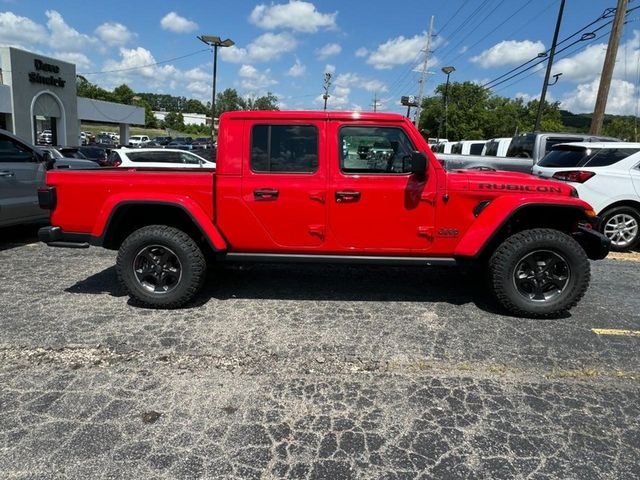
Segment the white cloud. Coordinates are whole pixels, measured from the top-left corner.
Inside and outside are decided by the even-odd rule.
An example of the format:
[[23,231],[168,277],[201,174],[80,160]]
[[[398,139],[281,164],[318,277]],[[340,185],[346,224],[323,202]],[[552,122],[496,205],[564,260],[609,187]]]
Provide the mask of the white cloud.
[[19,16],[7,11],[8,12],[0,12],[0,44],[16,46],[28,46],[37,43],[45,42],[47,38],[47,33],[45,28],[26,17]]
[[[409,63],[418,60],[420,53],[426,46],[426,33],[408,38],[401,36],[393,38],[378,46],[376,50],[370,53],[366,62],[378,69],[389,69],[395,66]],[[432,44],[432,48],[436,48],[441,41],[437,41]]]
[[220,54],[223,60],[233,63],[254,62],[265,62],[279,58],[283,54],[294,50],[297,46],[297,41],[291,34],[284,32],[276,34],[268,32],[258,37],[245,48],[234,46],[221,49]]
[[306,66],[301,63],[299,59],[296,59],[296,61],[294,65],[288,70],[287,75],[288,75],[292,77],[299,77],[303,75],[306,71]]
[[106,72],[99,78],[100,82],[110,87],[116,86],[122,83],[131,83],[137,80],[145,81],[145,88],[158,88],[167,83],[170,88],[175,88],[180,75],[180,71],[170,64],[159,66],[153,64],[157,62],[150,51],[142,47],[128,49],[123,47],[119,49],[120,56],[120,60],[109,59],[105,62],[103,68]]
[[130,42],[136,35],[133,32],[129,31],[127,27],[120,23],[114,22],[106,22],[97,27],[95,31],[96,35],[108,46],[123,46]]
[[335,65],[329,64],[327,64],[324,69],[324,73],[329,73],[333,75],[335,73],[336,69]]
[[545,48],[543,43],[539,41],[534,42],[529,40],[520,41],[510,40],[505,40],[484,51],[478,55],[471,58],[470,60],[482,68],[490,68],[507,65],[514,65],[528,60],[534,57],[539,53],[544,52]]
[[238,71],[238,75],[240,78],[239,84],[244,90],[257,95],[265,93],[264,90],[270,86],[278,83],[270,75],[270,68],[264,71],[260,71],[251,65],[243,64]]
[[191,81],[202,82],[211,81],[211,73],[206,71],[199,67],[196,67],[191,69],[184,72],[183,75],[186,80]]
[[249,18],[250,22],[262,28],[270,30],[281,28],[289,29],[302,32],[311,33],[317,32],[320,28],[326,28],[331,29],[336,27],[336,20],[337,12],[325,14],[318,12],[314,4],[306,1],[290,0],[288,4],[272,4],[269,6],[262,4],[256,6],[251,13]]
[[92,67],[92,63],[86,55],[82,53],[76,52],[56,52],[51,55],[55,58],[72,63],[76,64],[76,72],[80,74],[83,70],[87,70]]
[[[355,73],[344,73],[336,76],[332,86],[329,91],[330,97],[327,104],[333,109],[344,109],[348,107],[352,110],[362,109],[359,105],[351,104],[349,96],[354,88],[361,89],[371,93],[378,93],[385,92],[389,89],[383,83],[375,79],[367,79]],[[325,103],[321,95],[314,100],[317,104]],[[383,108],[387,104],[387,100],[377,99]]]
[[328,58],[332,56],[338,55],[342,51],[342,47],[336,43],[329,43],[316,50],[316,54],[319,60],[323,60]]
[[197,23],[179,15],[175,11],[171,11],[162,18],[160,23],[162,28],[169,31],[176,33],[189,33],[199,28]]
[[355,56],[358,57],[366,57],[369,53],[368,49],[364,47],[359,47],[355,52]]
[[[635,113],[636,103],[636,89],[634,84],[630,82],[618,79],[612,79],[606,109],[606,113],[613,114],[623,114],[627,115]],[[599,86],[600,79],[597,78],[588,83],[579,84],[575,90],[565,95],[561,101],[561,107],[575,113],[593,112]]]
[[67,24],[60,13],[54,10],[49,10],[45,12],[48,19],[47,26],[51,32],[49,43],[50,46],[57,50],[72,52],[76,52],[85,50],[90,47],[97,45],[97,39],[88,35],[79,32]]

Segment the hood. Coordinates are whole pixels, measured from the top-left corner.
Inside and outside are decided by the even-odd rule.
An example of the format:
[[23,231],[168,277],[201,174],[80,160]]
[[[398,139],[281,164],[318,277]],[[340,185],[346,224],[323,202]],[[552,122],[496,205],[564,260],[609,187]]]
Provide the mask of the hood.
[[475,192],[482,192],[498,194],[512,193],[527,194],[537,194],[569,196],[577,196],[576,191],[573,187],[563,182],[544,179],[528,174],[518,172],[498,171],[492,172],[473,170],[459,170],[450,173],[449,187],[453,190],[465,190]]

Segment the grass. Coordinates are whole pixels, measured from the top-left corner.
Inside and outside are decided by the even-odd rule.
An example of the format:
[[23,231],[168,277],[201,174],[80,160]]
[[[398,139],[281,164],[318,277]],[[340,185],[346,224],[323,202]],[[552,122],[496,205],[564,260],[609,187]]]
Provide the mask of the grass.
[[[190,136],[194,137],[201,136],[208,136],[206,135],[194,135],[176,131],[171,129],[169,134],[165,129],[155,129],[131,126],[129,130],[129,135],[146,135],[152,138],[158,136],[165,136],[169,135],[173,137],[180,136]],[[119,134],[119,127],[115,125],[87,124],[81,124],[80,130],[90,132],[95,135],[103,131]]]

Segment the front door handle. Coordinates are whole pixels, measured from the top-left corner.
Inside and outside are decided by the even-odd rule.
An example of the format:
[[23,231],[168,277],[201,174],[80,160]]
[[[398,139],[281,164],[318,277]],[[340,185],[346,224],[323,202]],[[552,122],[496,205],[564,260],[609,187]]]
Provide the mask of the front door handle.
[[361,196],[361,192],[355,191],[336,191],[335,194],[336,202],[340,203],[345,202],[354,202],[359,200]]
[[263,201],[272,200],[277,200],[279,193],[279,191],[275,189],[266,188],[261,189],[257,189],[253,192],[255,200]]
[[15,173],[11,171],[0,171],[0,177],[14,177],[15,175]]

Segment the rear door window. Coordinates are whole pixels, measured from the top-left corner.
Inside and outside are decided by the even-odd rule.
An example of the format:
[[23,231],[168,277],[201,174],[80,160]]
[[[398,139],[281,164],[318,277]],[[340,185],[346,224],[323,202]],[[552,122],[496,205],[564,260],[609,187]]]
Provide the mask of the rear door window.
[[473,155],[479,155],[481,154],[485,144],[483,143],[472,143],[470,147],[470,154]]
[[0,163],[9,162],[26,162],[34,160],[34,155],[27,147],[7,137],[0,137]]
[[250,165],[252,171],[258,173],[315,173],[318,168],[318,129],[312,125],[259,124],[252,127],[251,142]]

